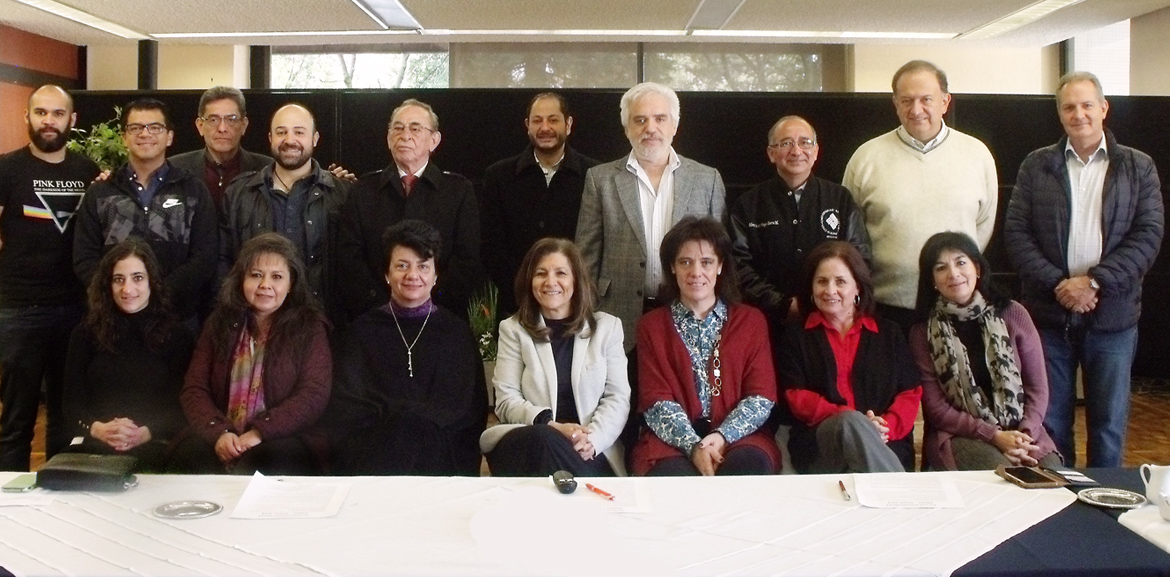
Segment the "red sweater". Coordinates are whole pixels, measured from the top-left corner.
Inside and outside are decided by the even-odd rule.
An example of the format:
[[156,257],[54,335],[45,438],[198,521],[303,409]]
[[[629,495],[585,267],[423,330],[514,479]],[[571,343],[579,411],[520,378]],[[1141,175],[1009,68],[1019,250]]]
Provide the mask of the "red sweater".
[[[777,401],[777,386],[766,319],[759,310],[745,305],[730,306],[720,344],[722,394],[711,399],[711,429],[717,428],[743,398],[758,395],[773,401]],[[702,408],[695,386],[690,356],[675,327],[669,307],[661,307],[641,317],[637,328],[639,412],[643,413],[660,400],[678,402],[692,421],[701,417]],[[681,451],[663,442],[650,429],[644,429],[634,448],[632,468],[635,475],[645,475],[659,459],[684,456]],[[770,430],[765,426],[737,442],[736,446],[746,444],[764,451],[772,460],[774,469],[778,471],[781,455]]]

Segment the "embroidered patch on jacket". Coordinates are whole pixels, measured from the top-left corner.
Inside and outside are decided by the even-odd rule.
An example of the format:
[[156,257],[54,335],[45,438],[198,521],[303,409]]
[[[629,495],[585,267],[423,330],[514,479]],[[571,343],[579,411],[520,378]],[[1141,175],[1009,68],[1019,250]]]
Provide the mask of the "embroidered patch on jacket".
[[833,207],[822,212],[820,218],[822,229],[828,238],[835,239],[839,237],[841,225],[841,220],[838,211]]
[[180,205],[181,201],[176,198],[169,198],[163,203],[161,208],[165,209]]

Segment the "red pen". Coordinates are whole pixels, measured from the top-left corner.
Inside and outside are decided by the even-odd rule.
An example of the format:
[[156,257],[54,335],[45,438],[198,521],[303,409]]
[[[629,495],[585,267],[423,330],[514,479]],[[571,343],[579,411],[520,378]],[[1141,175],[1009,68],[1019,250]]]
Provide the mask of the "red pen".
[[589,483],[586,483],[586,487],[593,492],[607,499],[612,501],[615,499],[613,495]]

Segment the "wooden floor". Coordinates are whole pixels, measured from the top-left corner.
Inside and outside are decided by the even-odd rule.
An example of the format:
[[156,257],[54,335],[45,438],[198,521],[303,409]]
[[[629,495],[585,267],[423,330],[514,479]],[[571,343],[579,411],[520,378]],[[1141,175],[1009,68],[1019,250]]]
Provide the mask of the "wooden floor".
[[[1170,382],[1140,379],[1134,382],[1126,453],[1124,463],[1125,467],[1136,467],[1144,463],[1161,464],[1170,464]],[[32,463],[33,470],[38,469],[44,461],[44,414],[43,407],[37,425],[33,448]],[[1084,408],[1077,408],[1077,462],[1083,466],[1086,461]],[[920,422],[915,432],[920,436],[922,428]],[[486,475],[486,465],[480,469]]]

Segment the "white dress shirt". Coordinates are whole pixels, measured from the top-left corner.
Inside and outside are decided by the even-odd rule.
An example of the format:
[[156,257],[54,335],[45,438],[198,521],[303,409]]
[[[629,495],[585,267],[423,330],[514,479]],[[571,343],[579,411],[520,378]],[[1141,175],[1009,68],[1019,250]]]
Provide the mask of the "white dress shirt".
[[663,280],[663,272],[658,252],[663,238],[670,227],[674,196],[674,184],[673,173],[682,164],[672,147],[669,152],[668,162],[656,190],[651,183],[649,176],[639,163],[633,152],[629,155],[626,166],[628,170],[637,177],[640,205],[645,238],[647,243],[646,252],[647,257],[644,293],[647,296],[657,295],[658,289]]
[[1087,162],[1082,161],[1073,148],[1071,142],[1066,143],[1065,154],[1070,184],[1070,223],[1067,258],[1070,276],[1085,275],[1089,269],[1100,262],[1103,244],[1102,213],[1104,181],[1109,165],[1104,134],[1100,143]]

